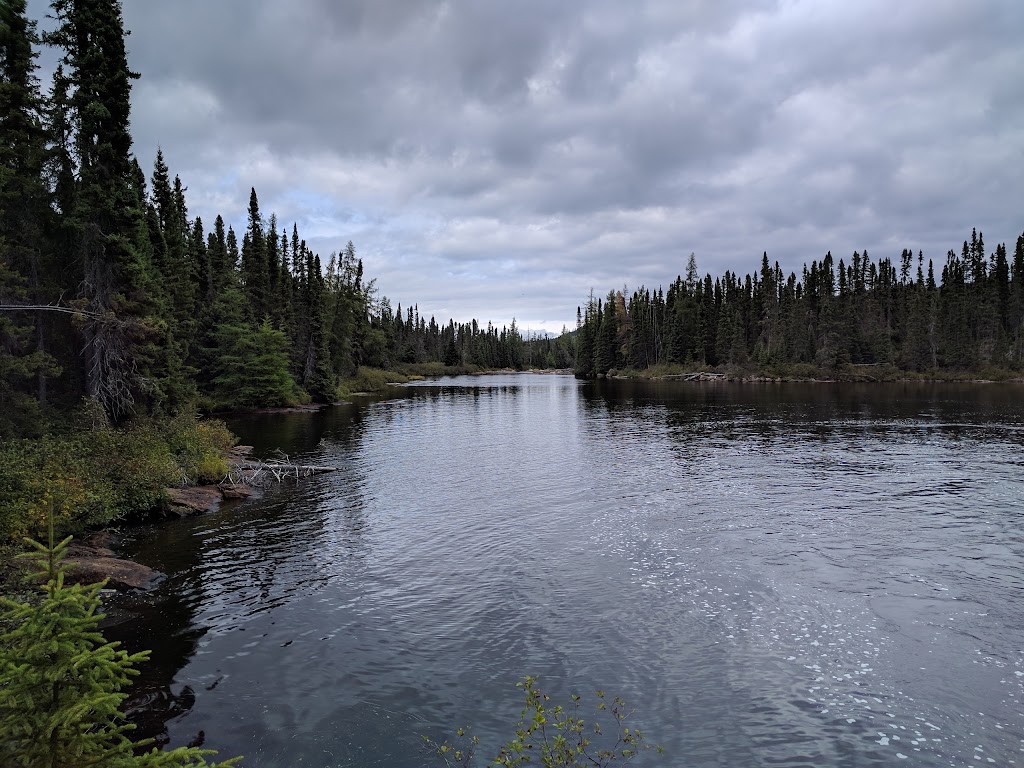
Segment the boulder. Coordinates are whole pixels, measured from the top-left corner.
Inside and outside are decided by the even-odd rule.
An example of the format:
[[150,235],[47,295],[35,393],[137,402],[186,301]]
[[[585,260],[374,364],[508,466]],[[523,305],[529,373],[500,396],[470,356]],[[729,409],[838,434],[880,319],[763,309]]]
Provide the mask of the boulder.
[[215,510],[219,505],[223,497],[220,490],[217,486],[197,486],[193,487],[175,488],[168,489],[169,507],[170,511],[183,517]]
[[107,579],[109,587],[117,590],[144,589],[153,586],[161,574],[156,570],[135,562],[104,554],[110,550],[93,548],[72,543],[65,561],[69,567],[66,578],[68,582],[87,584]]
[[251,486],[243,484],[235,484],[230,483],[219,486],[224,499],[246,499],[258,495],[258,490]]
[[102,549],[107,550],[106,556],[114,556],[113,549],[119,541],[119,537],[110,531],[102,530],[88,533],[78,539],[77,544],[94,549]]

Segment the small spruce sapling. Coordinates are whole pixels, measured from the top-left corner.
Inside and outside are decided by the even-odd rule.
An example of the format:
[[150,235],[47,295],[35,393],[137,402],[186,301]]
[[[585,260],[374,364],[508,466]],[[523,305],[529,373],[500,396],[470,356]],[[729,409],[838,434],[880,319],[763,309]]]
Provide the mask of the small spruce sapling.
[[[19,602],[0,596],[0,765],[27,768],[86,768],[93,765],[108,768],[198,768],[209,766],[204,756],[213,752],[190,747],[163,752],[156,748],[137,756],[135,750],[149,746],[149,741],[132,742],[128,735],[134,726],[125,722],[119,707],[127,695],[120,691],[138,671],[134,667],[148,657],[149,651],[129,655],[115,643],[106,642],[99,630],[102,582],[89,585],[65,584],[67,566],[64,562],[71,537],[54,544],[52,503],[47,546],[27,539],[35,551],[21,556],[32,558],[40,565],[40,576],[46,581],[39,600]],[[237,763],[237,757],[209,768],[227,768]]]

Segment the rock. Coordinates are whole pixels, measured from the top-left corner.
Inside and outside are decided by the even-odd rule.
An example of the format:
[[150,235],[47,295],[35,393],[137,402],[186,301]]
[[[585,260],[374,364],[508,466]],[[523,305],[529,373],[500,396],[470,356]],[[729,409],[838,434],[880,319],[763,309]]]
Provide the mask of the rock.
[[181,516],[187,516],[215,510],[219,505],[223,497],[220,490],[217,486],[195,486],[197,487],[174,488],[168,489],[169,507],[170,511]]
[[224,499],[247,499],[259,494],[257,489],[251,486],[240,484],[230,484],[221,484],[220,489]]
[[[112,550],[114,546],[118,543],[119,537],[110,531],[97,531],[87,534],[80,538],[77,543],[83,546],[98,549]],[[112,557],[113,553],[111,550],[110,554]]]
[[254,446],[241,445],[237,445],[227,451],[226,457],[229,462],[235,461],[235,462],[243,460],[251,454],[254,449]]
[[108,578],[108,586],[117,590],[136,589],[145,589],[153,585],[161,574],[153,569],[135,562],[101,554],[110,550],[95,549],[80,545],[73,544],[69,548],[69,552],[66,561],[69,567],[66,579],[72,583],[91,584]]

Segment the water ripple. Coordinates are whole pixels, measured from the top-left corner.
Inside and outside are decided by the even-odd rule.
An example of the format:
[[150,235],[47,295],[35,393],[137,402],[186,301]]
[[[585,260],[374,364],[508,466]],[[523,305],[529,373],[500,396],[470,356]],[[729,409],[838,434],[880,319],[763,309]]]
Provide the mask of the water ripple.
[[[766,387],[639,384],[582,385],[567,377],[524,375],[425,381],[398,398],[329,411],[313,420],[261,419],[242,437],[342,471],[270,493],[265,500],[156,531],[136,541],[139,556],[170,572],[160,604],[168,647],[154,644],[174,683],[197,691],[191,710],[166,724],[173,744],[205,729],[208,746],[249,756],[246,765],[419,765],[418,733],[441,736],[471,721],[490,750],[516,720],[515,680],[540,673],[555,695],[606,687],[634,701],[649,731],[670,750],[669,764],[742,765],[1010,765],[1024,761],[1024,542],[1019,515],[1024,493],[1024,402],[1016,389],[895,385],[891,388]],[[182,654],[183,638],[195,638],[191,652]]]

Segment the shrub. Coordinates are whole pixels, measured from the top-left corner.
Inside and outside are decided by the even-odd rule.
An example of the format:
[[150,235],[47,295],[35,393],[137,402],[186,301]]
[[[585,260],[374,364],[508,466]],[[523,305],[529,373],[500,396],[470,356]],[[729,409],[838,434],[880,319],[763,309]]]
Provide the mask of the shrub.
[[107,427],[47,436],[36,440],[22,439],[0,444],[0,549],[9,548],[25,536],[40,536],[45,530],[47,512],[53,508],[58,532],[77,533],[156,508],[166,500],[166,487],[184,483],[219,481],[227,472],[224,454],[236,441],[220,421],[198,421],[193,415],[184,415],[167,422],[141,420],[122,428]]
[[345,397],[362,392],[380,392],[388,390],[391,383],[403,383],[408,381],[409,377],[398,373],[360,366],[353,377],[341,380],[339,388],[339,396]]
[[225,476],[228,470],[225,454],[234,446],[236,439],[221,421],[200,421],[191,415],[177,417],[165,426],[162,431],[182,483],[208,483],[217,482]]

